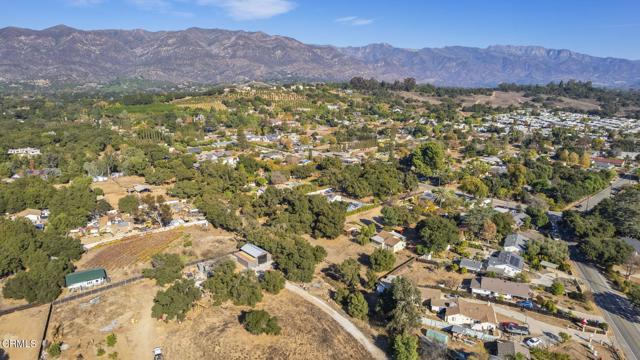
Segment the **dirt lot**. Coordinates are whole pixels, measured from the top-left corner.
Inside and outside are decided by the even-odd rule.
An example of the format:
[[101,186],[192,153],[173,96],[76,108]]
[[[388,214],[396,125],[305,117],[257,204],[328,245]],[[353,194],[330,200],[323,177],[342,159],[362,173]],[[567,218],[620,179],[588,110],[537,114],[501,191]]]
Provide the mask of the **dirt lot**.
[[[38,347],[41,341],[48,310],[47,305],[42,306],[19,312],[14,313],[3,316],[0,321],[0,359],[20,360],[25,359],[36,359],[38,354]],[[2,341],[7,340],[26,340],[30,347],[20,348],[3,348]],[[32,344],[31,340],[35,340]],[[6,352],[3,355],[2,351]]]
[[[192,311],[187,319],[181,323],[166,323],[150,318],[150,310],[156,288],[150,280],[102,294],[99,303],[90,306],[86,300],[62,305],[54,309],[48,338],[61,340],[69,345],[69,349],[63,353],[62,359],[74,359],[80,353],[87,359],[95,359],[98,348],[103,348],[107,354],[117,352],[120,359],[141,359],[150,358],[153,347],[161,346],[166,357],[170,359],[363,359],[370,358],[365,349],[324,313],[309,303],[285,290],[276,296],[267,295],[257,307],[266,310],[279,318],[282,331],[281,336],[254,336],[245,331],[238,321],[238,317],[245,308],[228,304],[218,307],[207,306]],[[114,347],[107,347],[105,343],[106,336],[112,332],[117,335],[118,341]],[[56,328],[59,335],[55,336]]]

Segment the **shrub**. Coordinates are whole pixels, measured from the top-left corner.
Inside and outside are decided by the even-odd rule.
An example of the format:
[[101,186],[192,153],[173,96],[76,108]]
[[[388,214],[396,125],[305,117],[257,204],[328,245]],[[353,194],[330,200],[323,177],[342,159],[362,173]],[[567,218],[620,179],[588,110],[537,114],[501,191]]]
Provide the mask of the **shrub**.
[[276,317],[272,317],[269,313],[263,310],[253,310],[243,314],[242,322],[246,330],[252,334],[257,335],[264,333],[271,335],[280,335],[281,329],[278,324],[278,321]]
[[281,271],[275,270],[270,270],[265,272],[260,282],[262,289],[268,292],[273,294],[277,294],[284,288],[285,284],[285,280],[284,276]]
[[47,349],[47,353],[52,357],[59,357],[61,354],[61,344],[60,342],[56,342],[49,345],[49,346]]
[[116,345],[117,341],[117,336],[113,333],[111,333],[111,334],[107,336],[106,341],[107,346],[112,347]]
[[396,259],[394,254],[390,251],[378,248],[370,255],[370,259],[371,267],[374,271],[379,272],[388,271],[392,269]]

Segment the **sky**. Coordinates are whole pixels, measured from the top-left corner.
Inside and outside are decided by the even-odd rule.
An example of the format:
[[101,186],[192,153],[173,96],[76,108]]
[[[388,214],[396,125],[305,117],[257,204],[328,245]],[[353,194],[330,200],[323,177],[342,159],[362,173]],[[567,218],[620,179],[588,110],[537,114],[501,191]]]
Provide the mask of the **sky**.
[[105,29],[179,30],[193,27],[256,31],[293,37],[305,43],[344,46],[358,46],[374,43],[385,43],[405,48],[441,47],[455,45],[481,47],[498,44],[505,45],[536,45],[552,48],[568,49],[592,55],[640,59],[640,0],[380,0],[81,0],[0,0],[0,27],[13,26],[36,29],[41,29],[60,24],[86,30]]

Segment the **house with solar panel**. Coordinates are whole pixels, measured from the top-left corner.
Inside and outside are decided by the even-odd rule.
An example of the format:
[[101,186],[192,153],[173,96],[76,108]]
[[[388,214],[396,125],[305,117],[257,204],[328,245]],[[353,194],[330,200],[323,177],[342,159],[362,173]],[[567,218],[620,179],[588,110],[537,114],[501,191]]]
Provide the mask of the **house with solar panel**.
[[244,244],[234,255],[239,263],[248,269],[254,270],[258,270],[262,271],[271,268],[272,264],[272,257],[270,253],[263,249],[259,247],[252,244]]
[[96,268],[87,270],[74,272],[66,275],[65,278],[65,286],[71,291],[75,291],[87,289],[96,286],[100,285],[108,281],[106,270],[102,268]]

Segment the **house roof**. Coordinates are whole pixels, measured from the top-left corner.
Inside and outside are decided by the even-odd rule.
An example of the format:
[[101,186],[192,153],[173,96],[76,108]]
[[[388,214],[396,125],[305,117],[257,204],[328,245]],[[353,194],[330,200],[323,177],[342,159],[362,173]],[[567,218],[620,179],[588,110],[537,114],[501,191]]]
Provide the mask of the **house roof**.
[[522,257],[514,253],[506,251],[500,251],[497,256],[493,256],[488,259],[487,265],[490,267],[505,265],[507,265],[521,270],[524,266],[524,261]]
[[514,296],[526,299],[530,297],[530,289],[528,284],[509,281],[495,278],[483,277],[479,279],[472,279],[470,287],[473,289],[487,290],[498,294],[502,294]]
[[246,244],[241,247],[241,251],[246,253],[255,258],[256,258],[262,255],[267,254],[267,252],[261,248],[252,244]]
[[529,239],[526,237],[518,233],[514,233],[507,236],[504,241],[503,247],[518,247],[522,249],[525,247],[526,243]]
[[377,243],[383,243],[389,246],[394,246],[398,243],[405,240],[404,236],[394,231],[389,232],[387,231],[382,231],[370,238]]
[[478,271],[482,270],[482,262],[469,259],[465,258],[464,258],[460,260],[459,266],[463,268],[466,268],[471,270]]
[[526,360],[530,358],[530,353],[528,349],[520,343],[517,343],[513,341],[507,341],[505,342],[498,342],[497,345],[496,354],[499,358],[503,358],[505,359],[509,357],[514,356],[518,353],[520,353],[525,356]]
[[105,269],[101,268],[91,269],[72,273],[65,275],[65,283],[67,287],[71,285],[93,280],[102,279],[106,279],[107,275]]
[[442,291],[438,289],[420,287],[417,289],[419,289],[421,296],[423,300],[436,299],[440,299],[442,295]]
[[494,309],[491,304],[473,302],[462,299],[458,299],[457,303],[453,304],[446,309],[446,316],[456,315],[459,314],[480,322],[497,324],[497,317]]
[[24,210],[19,212],[14,215],[17,217],[22,217],[31,216],[36,216],[40,217],[42,213],[41,210],[35,209],[26,209]]

